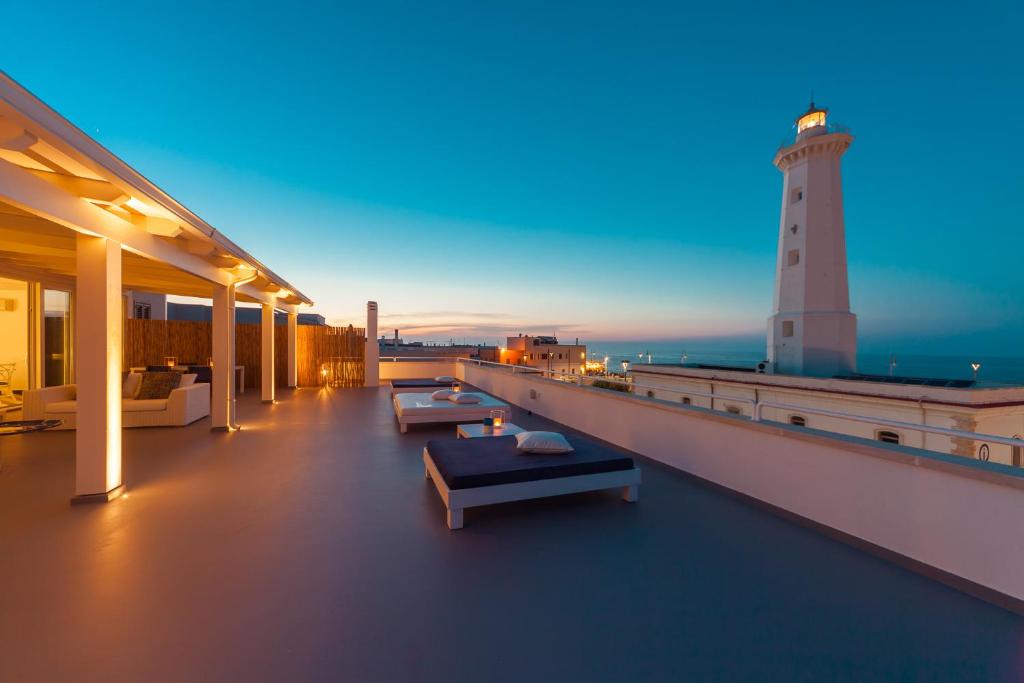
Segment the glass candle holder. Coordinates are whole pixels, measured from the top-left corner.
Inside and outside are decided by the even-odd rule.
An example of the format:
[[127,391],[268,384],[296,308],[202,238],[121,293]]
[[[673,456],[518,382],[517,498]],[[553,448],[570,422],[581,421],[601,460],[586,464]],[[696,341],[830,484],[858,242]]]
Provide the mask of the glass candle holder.
[[492,410],[490,414],[490,418],[492,423],[494,427],[499,428],[504,424],[504,412],[501,410]]
[[455,392],[461,392],[461,386],[458,384],[453,384],[452,387],[452,391]]

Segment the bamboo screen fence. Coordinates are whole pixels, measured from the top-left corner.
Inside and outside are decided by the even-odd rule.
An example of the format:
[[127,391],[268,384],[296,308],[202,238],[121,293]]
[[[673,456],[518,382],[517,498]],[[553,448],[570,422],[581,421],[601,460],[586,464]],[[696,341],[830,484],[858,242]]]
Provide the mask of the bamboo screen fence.
[[[364,379],[365,332],[362,328],[299,325],[297,329],[297,365],[299,386],[362,386]],[[126,319],[124,329],[123,368],[163,364],[165,357],[175,357],[179,364],[205,365],[212,355],[212,324],[207,322]],[[236,324],[236,364],[244,366],[246,388],[259,388],[261,383],[261,343],[260,324]],[[287,325],[275,325],[275,386],[287,386]]]

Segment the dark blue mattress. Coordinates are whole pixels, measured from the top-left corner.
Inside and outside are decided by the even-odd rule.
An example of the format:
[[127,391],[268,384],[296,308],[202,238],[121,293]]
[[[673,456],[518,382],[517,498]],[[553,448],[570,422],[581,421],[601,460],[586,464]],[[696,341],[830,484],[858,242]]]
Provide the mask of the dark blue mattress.
[[566,437],[575,450],[565,454],[541,454],[519,453],[515,436],[503,436],[465,439],[448,439],[427,441],[427,452],[450,489],[463,489],[633,469],[633,460],[607,447],[576,437]]
[[438,382],[432,379],[395,379],[391,380],[392,388],[433,388],[437,389],[446,388],[451,388],[456,382]]

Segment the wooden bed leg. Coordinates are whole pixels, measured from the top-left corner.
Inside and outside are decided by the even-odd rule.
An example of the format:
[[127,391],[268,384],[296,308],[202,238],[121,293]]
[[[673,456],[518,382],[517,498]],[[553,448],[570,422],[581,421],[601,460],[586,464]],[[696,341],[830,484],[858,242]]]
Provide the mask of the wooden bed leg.
[[407,433],[408,427],[409,426],[405,423],[400,423],[400,432],[403,433]]
[[627,502],[637,502],[638,499],[639,489],[638,485],[629,486],[623,487],[621,494],[622,499]]
[[425,466],[425,478],[429,481],[431,477],[430,478],[430,473],[429,468]]
[[455,530],[463,528],[463,509],[459,508],[454,508],[456,509],[449,508],[447,512],[447,522],[449,529]]

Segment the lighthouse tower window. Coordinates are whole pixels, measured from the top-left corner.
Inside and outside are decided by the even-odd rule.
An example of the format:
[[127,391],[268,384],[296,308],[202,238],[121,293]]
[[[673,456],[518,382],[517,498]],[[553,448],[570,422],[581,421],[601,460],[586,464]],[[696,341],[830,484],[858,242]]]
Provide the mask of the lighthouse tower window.
[[800,255],[799,250],[790,250],[787,255],[787,266],[795,266],[799,264],[800,260]]
[[791,193],[791,203],[794,204],[802,200],[803,196],[802,188],[794,188]]

